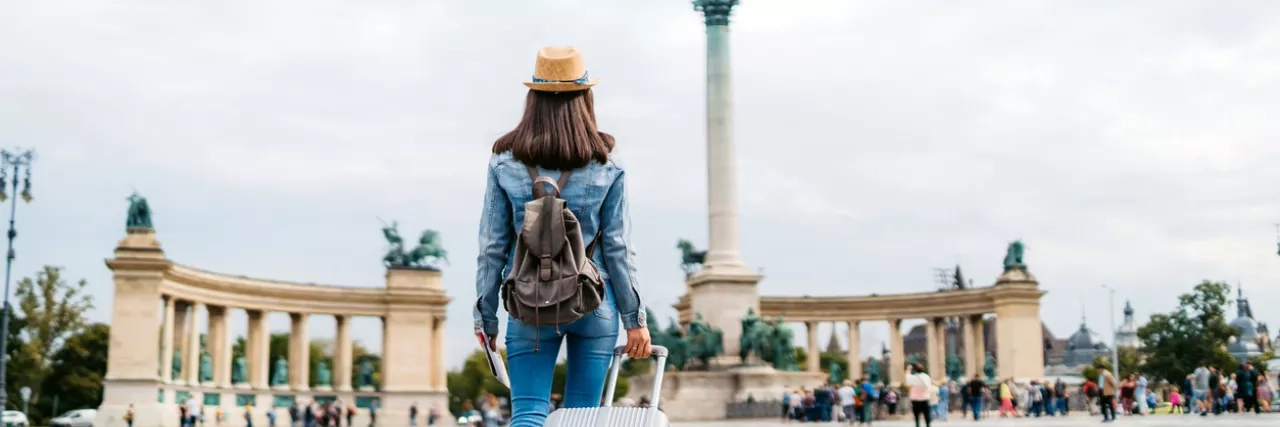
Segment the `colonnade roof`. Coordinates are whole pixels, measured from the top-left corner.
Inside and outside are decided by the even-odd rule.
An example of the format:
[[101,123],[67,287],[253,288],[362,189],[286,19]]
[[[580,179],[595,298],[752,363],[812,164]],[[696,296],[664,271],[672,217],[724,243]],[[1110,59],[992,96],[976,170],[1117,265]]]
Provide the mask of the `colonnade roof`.
[[997,304],[1024,302],[1036,302],[1045,293],[1034,286],[1016,285],[999,285],[990,287],[885,295],[849,296],[760,296],[761,316],[768,318],[781,316],[788,321],[881,321],[893,319],[916,319],[977,315],[995,312]]

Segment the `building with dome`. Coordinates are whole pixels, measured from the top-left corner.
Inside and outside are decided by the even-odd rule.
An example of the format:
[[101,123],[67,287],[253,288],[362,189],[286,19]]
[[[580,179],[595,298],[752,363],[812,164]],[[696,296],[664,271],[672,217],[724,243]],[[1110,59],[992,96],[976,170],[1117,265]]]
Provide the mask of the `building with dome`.
[[1099,356],[1110,358],[1110,349],[1103,341],[1100,335],[1087,327],[1087,321],[1082,315],[1082,322],[1079,329],[1067,339],[1065,352],[1062,365],[1069,368],[1074,368],[1089,365]]
[[1133,309],[1130,302],[1127,299],[1123,310],[1124,318],[1123,324],[1115,331],[1115,346],[1120,347],[1138,348],[1142,345],[1137,336]]
[[1237,287],[1237,318],[1231,321],[1231,326],[1235,328],[1237,333],[1228,346],[1229,353],[1238,360],[1245,360],[1263,355],[1262,347],[1259,343],[1261,336],[1258,331],[1258,324],[1254,318],[1248,300],[1242,295],[1242,289]]

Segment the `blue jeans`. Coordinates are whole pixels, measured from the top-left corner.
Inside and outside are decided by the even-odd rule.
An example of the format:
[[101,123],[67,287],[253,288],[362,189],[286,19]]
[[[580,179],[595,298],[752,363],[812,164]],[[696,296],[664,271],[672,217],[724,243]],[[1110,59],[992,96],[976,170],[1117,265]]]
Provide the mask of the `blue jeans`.
[[552,409],[550,399],[555,368],[562,342],[567,341],[567,372],[563,397],[563,407],[570,408],[596,407],[600,405],[613,350],[617,342],[620,323],[607,290],[605,300],[596,311],[564,327],[537,327],[525,325],[514,319],[509,319],[506,336],[507,360],[511,385],[512,413],[509,427],[541,427]]
[[974,419],[976,421],[980,420],[982,409],[982,397],[970,397],[968,403]]

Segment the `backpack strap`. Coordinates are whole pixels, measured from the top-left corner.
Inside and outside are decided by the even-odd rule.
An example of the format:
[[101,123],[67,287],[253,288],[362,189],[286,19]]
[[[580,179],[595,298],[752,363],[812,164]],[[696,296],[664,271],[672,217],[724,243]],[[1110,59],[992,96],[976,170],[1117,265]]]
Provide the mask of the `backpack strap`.
[[533,183],[533,196],[535,199],[547,196],[545,188],[542,184],[550,185],[554,192],[552,196],[559,197],[561,191],[567,183],[569,177],[572,173],[572,170],[562,171],[558,180],[554,181],[547,177],[539,175],[536,169],[532,166],[526,165],[526,169]]

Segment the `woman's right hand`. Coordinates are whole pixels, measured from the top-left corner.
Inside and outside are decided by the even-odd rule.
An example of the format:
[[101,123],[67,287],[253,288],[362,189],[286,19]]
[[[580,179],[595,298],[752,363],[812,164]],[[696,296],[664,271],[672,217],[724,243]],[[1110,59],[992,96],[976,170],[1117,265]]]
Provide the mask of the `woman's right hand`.
[[647,327],[643,326],[626,330],[627,335],[626,354],[633,359],[644,359],[650,357],[651,353],[651,338]]

